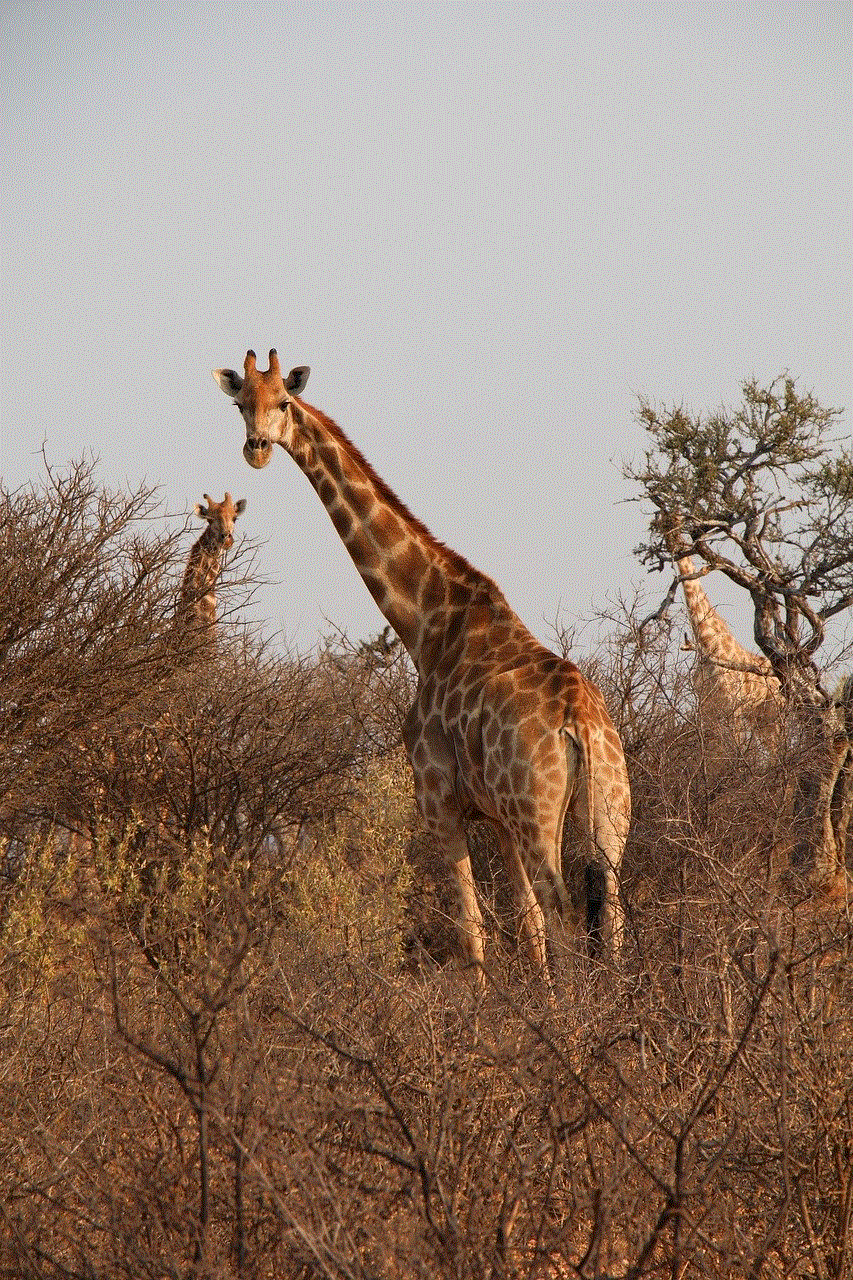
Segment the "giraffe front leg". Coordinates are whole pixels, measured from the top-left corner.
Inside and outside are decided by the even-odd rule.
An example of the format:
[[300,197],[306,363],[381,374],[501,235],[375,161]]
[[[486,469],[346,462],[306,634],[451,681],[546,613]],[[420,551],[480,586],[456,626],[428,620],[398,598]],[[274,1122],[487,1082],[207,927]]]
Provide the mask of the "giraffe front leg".
[[404,728],[404,740],[412,768],[417,805],[424,825],[435,841],[448,868],[455,899],[455,926],[462,953],[467,962],[475,968],[477,985],[483,987],[485,980],[483,964],[485,935],[483,918],[476,894],[463,818],[456,791],[456,760],[442,734],[423,732],[416,704]]
[[477,898],[468,849],[463,837],[465,848],[461,857],[453,858],[452,849],[446,849],[444,856],[448,862],[456,900],[456,929],[463,955],[467,963],[474,967],[476,984],[481,988],[485,985],[484,955],[485,937],[483,917]]
[[469,851],[460,814],[455,821],[442,821],[443,815],[437,815],[432,808],[427,809],[418,801],[425,826],[439,847],[443,863],[447,866],[454,897],[454,926],[462,956],[467,965],[474,968],[477,986],[482,989],[485,984],[484,955],[485,947],[485,931],[483,917],[476,893]]

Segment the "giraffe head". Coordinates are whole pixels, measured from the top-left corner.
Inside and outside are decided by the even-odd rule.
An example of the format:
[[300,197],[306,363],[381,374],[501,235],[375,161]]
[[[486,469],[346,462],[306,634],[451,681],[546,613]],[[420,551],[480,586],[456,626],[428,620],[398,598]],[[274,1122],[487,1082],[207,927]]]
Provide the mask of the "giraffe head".
[[194,508],[196,515],[207,522],[208,532],[217,548],[227,550],[233,545],[233,532],[236,519],[246,509],[246,500],[242,499],[235,502],[227,491],[222,502],[217,504],[208,494],[203,494],[206,505],[197,503]]
[[677,513],[661,508],[654,514],[651,529],[662,537],[673,561],[688,557],[699,532],[690,527],[689,516],[685,513]]
[[269,351],[269,368],[265,372],[257,369],[255,352],[249,349],[245,359],[243,377],[231,369],[213,370],[213,376],[225,393],[231,397],[243,416],[246,428],[246,441],[243,448],[244,457],[254,468],[262,468],[270,461],[273,443],[280,443],[286,447],[292,435],[294,398],[300,394],[306,385],[309,373],[308,366],[297,366],[283,379],[276,350]]

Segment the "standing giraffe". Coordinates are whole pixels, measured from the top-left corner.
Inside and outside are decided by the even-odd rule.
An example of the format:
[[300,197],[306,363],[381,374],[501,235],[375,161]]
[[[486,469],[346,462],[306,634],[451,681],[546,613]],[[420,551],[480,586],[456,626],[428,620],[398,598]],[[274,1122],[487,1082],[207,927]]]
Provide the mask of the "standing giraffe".
[[[680,576],[695,641],[682,646],[697,653],[696,685],[701,699],[712,704],[719,716],[731,725],[737,743],[747,748],[756,736],[772,754],[779,743],[781,717],[789,703],[767,657],[741,647],[710,603],[698,580],[703,572],[697,570],[673,531],[665,533],[667,544]],[[814,743],[804,770],[793,781],[793,815],[809,828],[792,851],[795,866],[811,861],[813,881],[831,896],[839,895],[849,904],[852,884],[844,866],[849,828],[853,815],[853,676],[848,675],[841,683],[827,707],[822,739]]]
[[[226,491],[222,504],[214,502],[207,493],[203,495],[208,506],[196,503],[193,511],[207,523],[205,529],[190,549],[175,612],[173,633],[190,641],[194,655],[212,643],[216,618],[215,585],[221,569],[223,552],[233,546],[233,532],[236,519],[246,508],[246,499],[234,502]],[[159,769],[150,751],[140,740],[140,735],[162,732],[164,722],[161,716],[152,727],[124,732],[125,751],[131,745],[131,755],[140,749],[145,753],[147,777],[152,778]],[[84,737],[77,745],[82,757],[93,754],[114,771],[116,764],[116,751],[113,746],[95,745]],[[93,820],[97,824],[106,809],[107,787],[102,779],[95,783],[91,806]],[[93,834],[75,830],[71,834],[72,846],[79,854],[91,847]]]
[[222,502],[217,504],[207,493],[203,495],[207,506],[195,503],[194,512],[207,523],[205,529],[191,548],[184,574],[176,610],[176,624],[180,630],[196,630],[201,638],[212,640],[216,617],[215,585],[220,573],[223,553],[233,545],[233,531],[237,517],[245,510],[246,500],[233,501],[227,491]]
[[755,734],[771,751],[778,739],[779,723],[784,704],[780,683],[765,655],[746,650],[734,637],[722,617],[713,607],[700,583],[701,571],[697,571],[691,558],[683,554],[673,534],[667,539],[681,582],[693,635],[693,643],[686,642],[684,647],[696,653],[695,685],[701,702],[713,707],[723,721],[731,724],[737,742],[747,747]]
[[484,926],[474,887],[465,827],[469,819],[484,818],[494,825],[535,966],[550,987],[541,899],[563,912],[569,903],[561,868],[561,840],[567,812],[582,836],[585,857],[597,863],[599,874],[587,873],[588,900],[597,883],[600,901],[587,903],[588,917],[615,954],[623,933],[617,874],[629,825],[630,793],[622,746],[599,691],[573,664],[550,653],[528,632],[493,581],[438,541],[411,513],[330,418],[297,398],[307,384],[308,367],[296,367],[283,380],[277,355],[272,349],[267,372],[258,371],[254,351],[247,352],[243,376],[228,368],[213,372],[221,388],[237,404],[246,425],[245,458],[256,469],[267,465],[276,442],[290,454],[317,492],[374,600],[408,651],[418,674],[418,689],[403,728],[420,814],[450,867],[458,901],[458,925],[463,948],[483,982]]
[[[203,495],[207,505],[195,504],[194,511],[205,523],[205,528],[190,549],[175,610],[172,635],[178,642],[178,660],[185,663],[192,672],[196,661],[211,656],[215,639],[216,607],[215,587],[222,565],[223,553],[233,545],[233,531],[237,517],[245,510],[246,500],[233,501],[227,491],[222,502],[217,504],[207,493]],[[142,730],[141,741],[128,737],[134,749],[143,751],[149,785],[152,779],[162,778],[162,756],[174,734],[169,711],[165,709],[151,724]],[[165,814],[161,811],[159,825],[161,832],[167,827]]]

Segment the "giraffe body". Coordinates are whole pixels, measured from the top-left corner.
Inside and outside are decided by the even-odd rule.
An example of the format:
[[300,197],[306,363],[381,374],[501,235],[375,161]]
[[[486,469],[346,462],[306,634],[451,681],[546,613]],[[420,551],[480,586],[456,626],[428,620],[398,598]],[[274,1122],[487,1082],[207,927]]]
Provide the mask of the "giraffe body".
[[617,952],[623,931],[617,877],[629,822],[630,794],[622,746],[598,689],[570,662],[551,653],[529,633],[494,582],[432,536],[395,495],[333,421],[298,398],[309,371],[300,366],[283,379],[273,350],[267,372],[257,370],[253,352],[247,353],[243,377],[229,369],[213,374],[241,411],[246,427],[245,457],[255,468],[267,465],[275,442],[286,448],[315,488],[372,596],[406,648],[418,673],[418,690],[402,735],[413,770],[416,797],[425,825],[440,845],[456,886],[462,946],[482,977],[484,926],[474,888],[465,828],[469,819],[484,818],[494,826],[535,965],[549,983],[542,904],[565,910],[568,898],[561,867],[561,845],[567,813],[578,834],[586,860],[598,864],[605,889],[594,907],[603,940]]
[[469,820],[484,818],[495,828],[518,910],[524,920],[534,961],[546,974],[542,904],[565,912],[569,901],[562,874],[563,828],[568,813],[588,859],[600,862],[606,888],[598,923],[608,943],[617,950],[622,937],[617,875],[627,831],[629,794],[620,743],[600,693],[573,664],[550,653],[530,635],[497,591],[487,604],[480,602],[462,622],[460,642],[421,684],[404,726],[404,741],[412,764],[419,806],[426,825],[439,842],[456,875],[467,948],[472,959],[482,962],[482,920],[470,877],[464,828]]
[[697,656],[695,683],[700,699],[733,726],[736,739],[742,746],[748,746],[755,735],[771,750],[778,739],[779,723],[784,704],[780,683],[768,659],[762,654],[751,652],[739,644],[722,618],[713,607],[700,583],[693,561],[686,555],[676,559],[693,634],[693,648]]

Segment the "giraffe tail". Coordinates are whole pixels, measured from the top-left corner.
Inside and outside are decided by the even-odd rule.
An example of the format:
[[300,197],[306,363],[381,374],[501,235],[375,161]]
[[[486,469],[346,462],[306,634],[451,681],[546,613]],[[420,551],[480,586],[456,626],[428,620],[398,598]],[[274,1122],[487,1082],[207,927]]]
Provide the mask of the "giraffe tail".
[[601,863],[601,855],[596,837],[595,816],[595,754],[592,748],[588,727],[573,720],[564,725],[563,732],[572,742],[577,753],[579,764],[571,786],[576,788],[580,783],[585,799],[585,822],[587,842],[586,859],[584,866],[587,934],[593,945],[600,944],[607,897],[607,879]]

